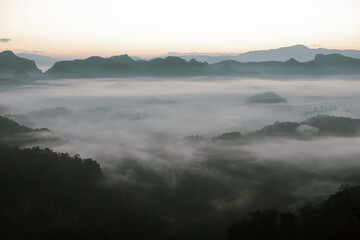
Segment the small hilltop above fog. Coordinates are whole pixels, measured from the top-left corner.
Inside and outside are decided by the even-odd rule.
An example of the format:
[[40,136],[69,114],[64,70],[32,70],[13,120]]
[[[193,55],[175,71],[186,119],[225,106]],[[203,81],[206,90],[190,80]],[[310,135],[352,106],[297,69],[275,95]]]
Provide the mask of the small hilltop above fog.
[[248,103],[264,103],[268,104],[277,103],[286,103],[287,101],[286,99],[281,97],[275,93],[273,92],[266,92],[258,94],[249,97],[247,100]]

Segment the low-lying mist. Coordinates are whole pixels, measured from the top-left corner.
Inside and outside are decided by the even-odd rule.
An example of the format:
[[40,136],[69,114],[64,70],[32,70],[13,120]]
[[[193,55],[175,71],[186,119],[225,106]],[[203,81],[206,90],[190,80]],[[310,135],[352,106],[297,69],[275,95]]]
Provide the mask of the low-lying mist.
[[[0,98],[1,114],[9,117],[26,126],[34,128],[47,127],[57,136],[67,141],[52,148],[57,151],[66,152],[96,159],[107,174],[109,183],[126,182],[147,190],[163,201],[172,204],[181,211],[202,211],[211,214],[205,207],[217,211],[247,212],[257,208],[270,208],[293,209],[310,200],[321,199],[334,192],[342,183],[360,183],[359,171],[360,167],[360,137],[323,137],[301,140],[287,137],[267,138],[242,142],[217,142],[210,139],[226,132],[237,131],[246,134],[278,121],[300,122],[320,114],[360,118],[360,82],[338,79],[314,81],[302,79],[287,81],[252,79],[207,79],[203,78],[181,79],[121,79],[61,80],[40,81],[24,86],[2,87]],[[248,97],[264,92],[274,92],[287,101],[283,103],[247,103]],[[203,136],[204,140],[189,140],[186,136]]]

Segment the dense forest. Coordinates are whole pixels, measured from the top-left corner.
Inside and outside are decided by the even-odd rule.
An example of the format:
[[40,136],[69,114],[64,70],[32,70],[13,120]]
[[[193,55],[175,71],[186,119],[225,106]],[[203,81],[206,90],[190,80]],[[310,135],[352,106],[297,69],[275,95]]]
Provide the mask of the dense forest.
[[81,159],[77,156],[71,157],[67,154],[54,152],[49,149],[41,149],[37,147],[29,149],[20,149],[16,147],[1,146],[0,153],[1,216],[2,234],[7,239],[118,239],[124,236],[133,239],[144,239],[148,238],[155,239],[162,233],[162,223],[158,214],[152,206],[145,205],[145,201],[140,201],[127,194],[125,189],[119,187],[109,188],[104,183],[104,176],[98,163],[90,159]]
[[[210,223],[196,216],[203,216],[204,209],[198,209],[186,214],[189,222],[194,226],[188,226],[184,216],[173,216],[173,219],[168,218],[177,211],[169,209],[174,206],[159,204],[150,193],[143,189],[124,183],[110,184],[107,180],[98,163],[91,159],[82,159],[78,156],[71,157],[67,154],[54,152],[50,149],[9,147],[0,146],[0,178],[1,198],[0,219],[2,227],[2,236],[7,239],[168,239],[226,239],[295,239],[360,239],[360,186],[343,185],[339,191],[320,204],[315,205],[308,203],[293,213],[280,211],[273,209],[254,211],[243,217],[237,216],[240,220],[228,226],[228,230],[222,234],[210,235],[215,229],[201,227],[201,225],[213,226],[226,224],[221,221]],[[180,209],[185,212],[193,209]]]
[[228,229],[228,233],[229,239],[305,239],[360,239],[360,186],[342,185],[338,192],[332,195],[325,201],[316,205],[309,203],[299,209],[296,214],[286,212],[282,212],[273,209],[267,210],[258,210],[250,213]]
[[[208,204],[214,196],[233,191],[221,183],[189,171],[183,173],[182,180],[177,183],[176,187],[168,185],[160,176],[129,159],[124,159],[122,165],[115,170],[102,169],[96,161],[91,159],[82,159],[79,155],[71,156],[66,153],[59,153],[47,148],[34,147],[30,148],[22,148],[15,146],[7,146],[3,140],[0,149],[0,220],[2,227],[2,236],[6,239],[174,239],[317,239],[360,239],[360,186],[352,185],[342,185],[338,192],[323,200],[313,203],[308,203],[299,208],[288,211],[264,208],[253,211],[251,207],[248,212],[233,210],[221,211]],[[35,131],[6,118],[1,118],[1,126],[8,126],[7,131],[2,130],[2,136],[8,137],[12,134]],[[115,172],[120,175],[130,174],[130,170],[136,171],[137,182],[114,178]],[[308,122],[321,128],[318,123],[322,118],[313,118]],[[326,121],[329,125],[337,119],[331,118]],[[350,121],[344,118],[339,120]]]

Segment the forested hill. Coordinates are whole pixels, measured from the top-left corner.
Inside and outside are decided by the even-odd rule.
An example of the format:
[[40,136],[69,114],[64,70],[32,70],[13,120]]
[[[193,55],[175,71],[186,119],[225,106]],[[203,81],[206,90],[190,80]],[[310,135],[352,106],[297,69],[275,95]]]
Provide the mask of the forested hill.
[[[172,174],[178,174],[176,184],[169,184],[162,171],[146,167],[134,159],[121,159],[118,166],[113,169],[103,170],[97,162],[91,159],[82,159],[79,155],[71,156],[66,153],[59,153],[47,148],[23,148],[0,145],[0,223],[2,227],[1,235],[3,239],[50,239],[54,240],[73,239],[93,240],[98,239],[110,240],[115,239],[153,240],[178,239],[206,239],[210,240],[227,239],[312,239],[316,240],[339,239],[359,239],[360,234],[359,207],[360,192],[358,186],[343,186],[340,191],[318,205],[306,205],[297,211],[289,212],[263,209],[245,214],[255,207],[270,206],[276,202],[277,206],[292,205],[300,201],[291,193],[284,182],[280,188],[275,185],[286,180],[293,184],[291,177],[295,175],[305,179],[300,184],[310,180],[309,174],[291,168],[266,166],[248,162],[240,157],[233,162],[220,154],[198,162],[194,166],[200,164],[202,169],[212,174],[199,174],[198,169],[192,172],[192,168],[182,168],[180,175],[172,168]],[[213,204],[220,199],[233,196],[239,189],[254,192],[246,209],[240,210],[238,205],[225,209],[218,208]],[[10,127],[6,134],[20,133],[32,130],[7,119],[1,119]],[[358,182],[357,169],[346,169],[347,174],[338,176],[338,180]],[[219,174],[222,170],[225,174],[219,179],[214,178],[214,173]],[[255,177],[256,184],[252,183],[251,177]],[[237,169],[239,162],[245,165]],[[214,158],[222,160],[216,163]],[[315,179],[321,176],[316,174]],[[329,179],[322,175],[324,180]],[[258,176],[262,177],[260,182]]]
[[0,144],[4,144],[14,146],[32,146],[44,143],[45,144],[59,144],[64,141],[60,138],[53,134],[49,129],[45,128],[37,129],[33,129],[23,126],[19,124],[13,120],[5,117],[0,116]]
[[1,235],[3,239],[56,239],[60,240],[67,239],[118,239],[122,238],[131,239],[157,239],[161,232],[161,220],[153,210],[153,206],[147,206],[132,197],[120,189],[106,187],[103,182],[104,176],[98,163],[90,159],[82,159],[77,156],[71,157],[67,154],[54,152],[49,149],[41,149],[37,147],[29,149],[21,149],[14,147],[0,146],[0,223],[2,227]]
[[255,139],[267,137],[282,137],[306,139],[312,139],[318,137],[332,136],[335,137],[356,137],[360,132],[360,119],[323,115],[318,115],[318,116],[310,118],[305,121],[301,122],[275,122],[274,124],[268,125],[263,128],[247,134],[243,136],[240,132],[236,131],[231,132],[222,134],[212,139],[215,140],[225,140],[248,139],[255,138]]

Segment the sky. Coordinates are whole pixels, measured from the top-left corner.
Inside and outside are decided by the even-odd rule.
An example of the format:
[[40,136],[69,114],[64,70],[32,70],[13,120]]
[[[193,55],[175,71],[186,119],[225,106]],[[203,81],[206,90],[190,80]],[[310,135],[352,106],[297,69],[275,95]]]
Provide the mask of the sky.
[[64,58],[71,57],[84,57],[94,55],[107,56],[123,54],[146,57],[164,54],[168,52],[237,53],[255,50],[275,48],[300,44],[313,48],[360,49],[360,0],[224,0],[220,1],[204,0],[184,0],[180,1],[164,0],[26,0],[0,0],[0,50],[11,50],[15,52],[26,52]]

